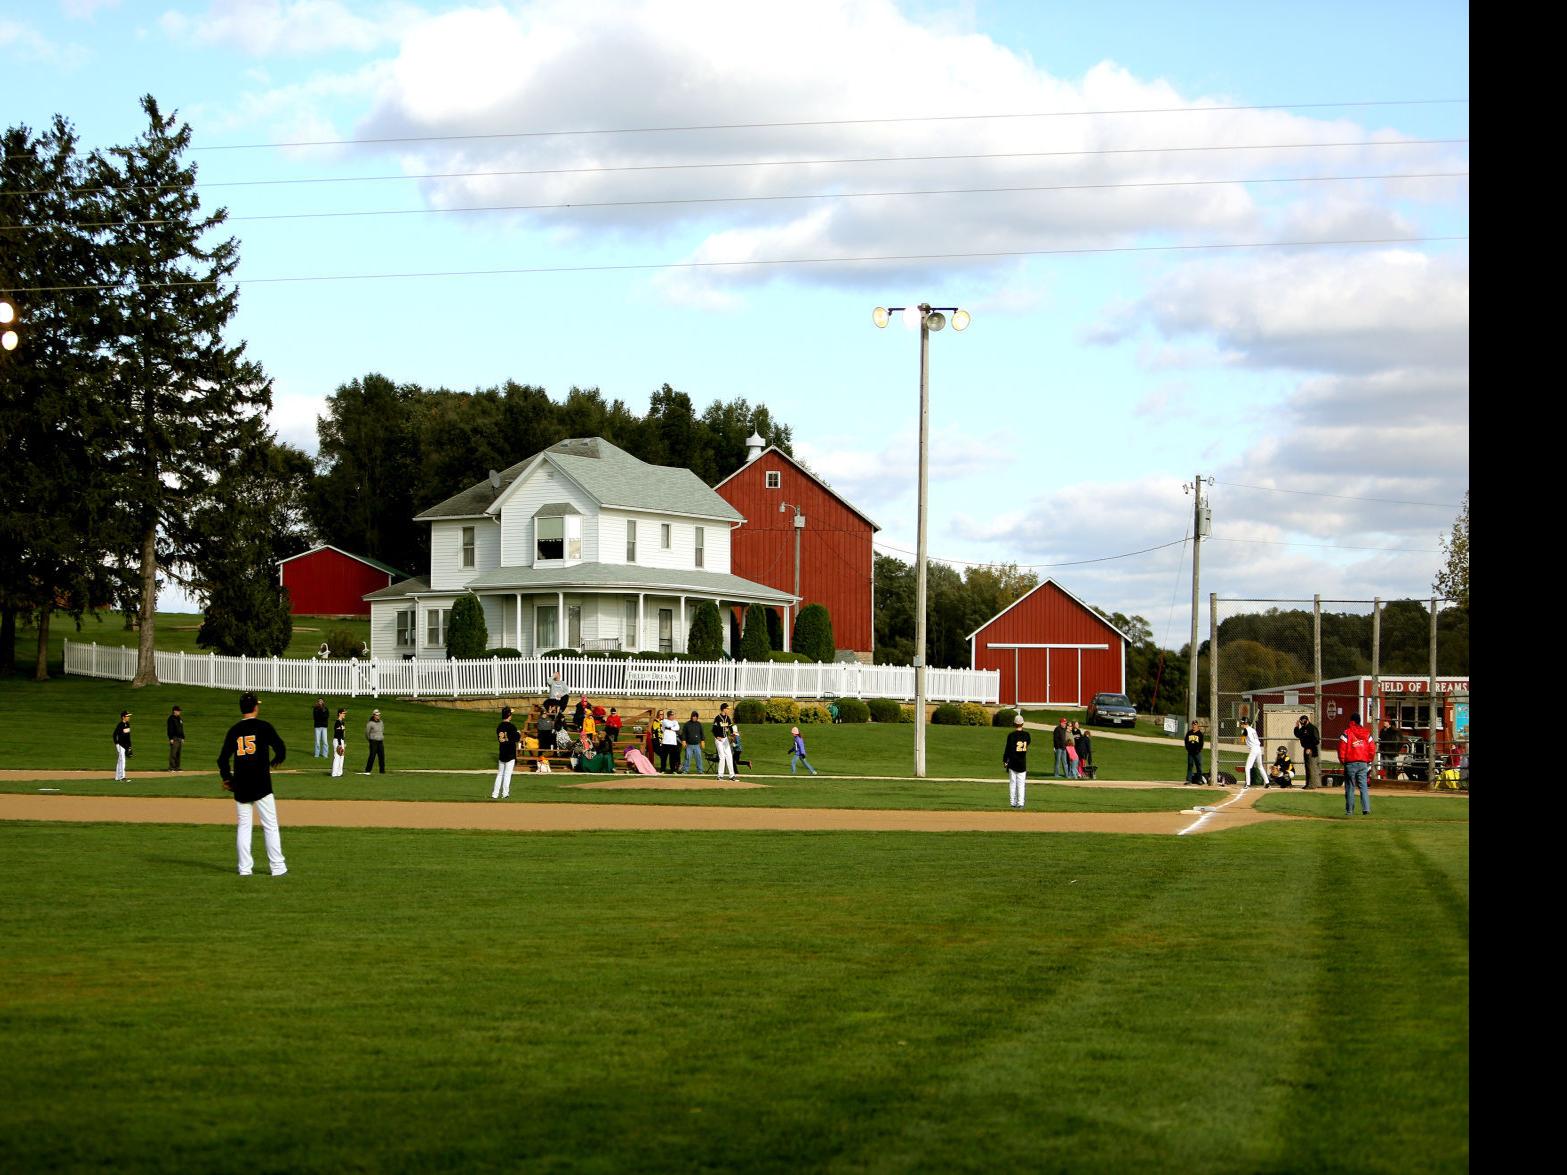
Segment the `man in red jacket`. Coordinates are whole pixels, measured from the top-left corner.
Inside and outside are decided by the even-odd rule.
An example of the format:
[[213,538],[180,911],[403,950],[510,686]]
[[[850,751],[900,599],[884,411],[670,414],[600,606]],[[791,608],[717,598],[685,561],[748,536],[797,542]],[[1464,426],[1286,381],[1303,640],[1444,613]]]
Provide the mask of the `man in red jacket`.
[[1357,713],[1345,729],[1339,741],[1339,758],[1345,770],[1345,793],[1346,815],[1353,815],[1354,791],[1358,786],[1362,815],[1370,815],[1368,784],[1370,764],[1377,752],[1371,731],[1362,725],[1361,715]]

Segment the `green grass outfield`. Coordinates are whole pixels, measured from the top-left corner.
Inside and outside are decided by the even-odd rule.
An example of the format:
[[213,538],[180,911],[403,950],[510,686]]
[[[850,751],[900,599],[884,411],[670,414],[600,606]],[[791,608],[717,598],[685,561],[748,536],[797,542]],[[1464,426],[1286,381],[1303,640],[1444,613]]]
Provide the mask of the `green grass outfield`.
[[[173,704],[182,706],[187,734],[183,763],[187,770],[206,771],[214,765],[223,733],[238,717],[236,692],[187,686],[156,686],[133,690],[128,683],[65,676],[39,684],[17,677],[0,679],[0,768],[102,769],[111,777],[114,759],[111,735],[121,709],[132,710],[133,770],[155,770],[167,765],[165,721]],[[492,768],[498,709],[477,711],[388,699],[326,697],[333,714],[340,705],[349,708],[349,772],[359,770],[365,761],[364,724],[373,708],[381,709],[386,729],[386,753],[390,770]],[[827,775],[884,775],[912,777],[914,725],[865,723],[802,726],[811,763]],[[1006,779],[1000,762],[1005,731],[992,727],[927,726],[927,775],[937,777]],[[1183,748],[1096,737],[1094,757],[1103,779],[1180,780],[1185,771]],[[262,715],[276,726],[289,749],[287,765],[313,767],[311,714],[314,698],[307,695],[262,694]],[[788,727],[750,724],[742,729],[745,750],[757,773],[788,773]],[[1031,778],[1037,781],[1053,767],[1049,731],[1034,731]],[[671,701],[682,718],[690,708]]]
[[1449,805],[1412,799],[1368,820],[1272,824],[1189,838],[1067,834],[601,833],[560,835],[283,829],[290,876],[236,878],[230,830],[193,827],[0,823],[0,1035],[0,1167],[141,1170],[896,1170],[1463,1171],[1468,1169],[1468,824],[1403,817]]

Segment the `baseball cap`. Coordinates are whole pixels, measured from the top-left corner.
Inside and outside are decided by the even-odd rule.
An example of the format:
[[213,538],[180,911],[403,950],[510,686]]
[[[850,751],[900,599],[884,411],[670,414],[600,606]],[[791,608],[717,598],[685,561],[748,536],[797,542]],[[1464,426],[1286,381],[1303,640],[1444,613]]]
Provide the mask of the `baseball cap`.
[[239,703],[240,709],[242,714],[248,713],[256,709],[259,703],[257,696],[254,693],[247,691],[240,696]]
[[1018,726],[1024,725],[1025,721],[1024,714],[1019,710],[1015,715],[1014,720],[1014,724]]

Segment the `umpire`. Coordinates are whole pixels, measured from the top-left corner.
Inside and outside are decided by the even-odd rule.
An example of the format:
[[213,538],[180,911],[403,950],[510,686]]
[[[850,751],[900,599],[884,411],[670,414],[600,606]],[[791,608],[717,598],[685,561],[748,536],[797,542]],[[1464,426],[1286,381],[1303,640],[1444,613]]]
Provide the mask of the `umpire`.
[[247,692],[240,697],[241,720],[229,729],[225,736],[218,762],[225,788],[235,795],[237,819],[238,874],[249,877],[254,869],[251,848],[253,836],[253,815],[259,815],[272,877],[286,875],[287,869],[282,850],[270,769],[284,761],[286,747],[274,727],[257,716],[260,703],[253,693]]
[[1311,790],[1320,786],[1320,732],[1307,714],[1301,714],[1298,720],[1294,732],[1296,740],[1301,744],[1303,765],[1305,773],[1304,790]]

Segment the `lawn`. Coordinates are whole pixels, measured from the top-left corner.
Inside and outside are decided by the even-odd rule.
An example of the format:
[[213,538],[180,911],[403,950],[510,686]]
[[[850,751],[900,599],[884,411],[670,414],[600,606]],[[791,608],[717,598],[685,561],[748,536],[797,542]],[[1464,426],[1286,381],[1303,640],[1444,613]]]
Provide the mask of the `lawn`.
[[[51,617],[48,660],[51,674],[63,673],[63,641],[136,648],[139,640],[139,630],[126,628],[122,614],[115,612],[100,612],[84,615],[79,631],[70,615],[56,614]],[[298,658],[314,657],[328,630],[347,629],[360,641],[368,641],[370,632],[369,618],[349,619],[295,616],[291,643],[283,655]],[[158,650],[204,655],[211,651],[198,645],[195,641],[204,617],[200,614],[158,612],[155,616],[155,645]],[[18,667],[30,670],[36,660],[38,635],[36,627],[19,624],[14,645]]]
[[0,1164],[9,1171],[72,1168],[295,1171],[403,1169],[744,1170],[1468,1170],[1468,826],[1390,813],[1384,819],[1268,825],[1191,838],[996,834],[512,834],[284,829],[289,877],[234,877],[232,834],[216,828],[1,823]]
[[[113,769],[111,734],[121,708],[132,710],[133,770],[154,770],[167,765],[165,720],[173,704],[182,706],[187,734],[184,766],[204,772],[214,763],[223,732],[238,718],[237,697],[230,691],[162,685],[133,691],[127,683],[70,677],[37,683],[18,678],[0,678],[0,768]],[[377,706],[385,721],[388,767],[392,770],[492,767],[497,710],[466,710],[404,700],[327,697],[329,709],[349,708],[349,771],[364,765],[364,722]],[[826,775],[913,775],[913,724],[841,724],[802,726],[811,762]],[[1004,732],[996,728],[929,726],[927,730],[927,776],[1006,779],[1000,763]],[[1103,779],[1179,781],[1186,759],[1180,747],[1095,737],[1095,759]],[[290,749],[289,765],[312,768],[311,696],[263,695],[262,715],[276,726]],[[788,728],[763,725],[743,728],[745,752],[759,774],[788,773]],[[1031,763],[1033,780],[1048,774],[1053,764],[1048,731],[1036,731]]]

